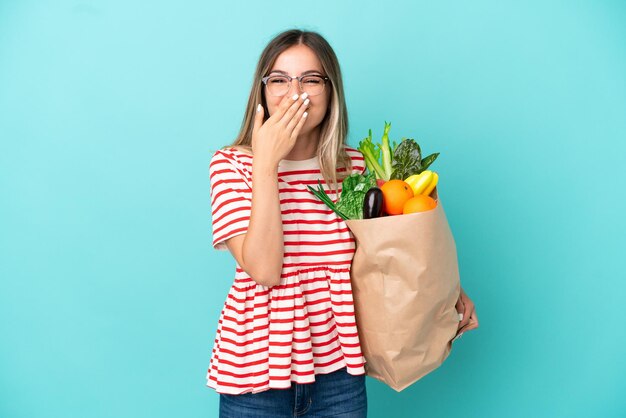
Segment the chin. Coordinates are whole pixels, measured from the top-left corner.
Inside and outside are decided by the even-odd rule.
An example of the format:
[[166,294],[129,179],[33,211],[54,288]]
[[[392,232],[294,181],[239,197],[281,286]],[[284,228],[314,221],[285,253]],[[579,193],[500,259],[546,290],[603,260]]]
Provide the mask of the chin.
[[305,124],[302,128],[299,133],[299,136],[303,136],[308,135],[314,130],[314,128],[308,127],[305,122]]
[[319,129],[321,125],[322,120],[317,118],[310,118],[310,116],[309,116],[302,127],[300,132],[303,133],[309,133],[315,129]]

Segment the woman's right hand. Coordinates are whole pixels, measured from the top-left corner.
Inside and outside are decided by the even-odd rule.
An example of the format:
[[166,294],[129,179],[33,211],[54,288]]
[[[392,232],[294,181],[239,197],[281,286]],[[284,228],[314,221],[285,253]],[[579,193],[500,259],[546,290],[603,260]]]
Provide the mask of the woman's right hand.
[[309,102],[309,98],[298,96],[294,99],[294,95],[285,95],[282,99],[276,111],[264,123],[264,108],[259,106],[255,117],[252,136],[252,149],[255,161],[275,167],[289,153],[295,144],[300,131],[306,120],[306,112]]

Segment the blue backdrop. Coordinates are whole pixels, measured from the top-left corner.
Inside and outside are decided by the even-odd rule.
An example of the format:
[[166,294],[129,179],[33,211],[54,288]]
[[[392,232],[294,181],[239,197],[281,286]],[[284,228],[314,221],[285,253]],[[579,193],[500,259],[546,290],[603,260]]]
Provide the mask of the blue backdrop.
[[217,417],[218,396],[204,384],[218,316],[233,275],[234,260],[211,247],[208,162],[215,149],[232,141],[240,125],[255,65],[262,49],[275,34],[292,27],[320,31],[334,47],[342,65],[350,119],[349,143],[355,147],[371,127],[379,139],[385,120],[392,122],[391,138],[415,137],[427,153],[438,151],[439,190],[458,246],[462,285],[476,304],[481,327],[462,336],[442,366],[400,394],[368,378],[370,417],[626,417],[624,302],[625,298],[624,249],[626,201],[623,196],[626,129],[626,5],[619,1],[505,1],[439,2],[317,1],[310,3],[92,0],[0,1],[0,416],[10,418]]

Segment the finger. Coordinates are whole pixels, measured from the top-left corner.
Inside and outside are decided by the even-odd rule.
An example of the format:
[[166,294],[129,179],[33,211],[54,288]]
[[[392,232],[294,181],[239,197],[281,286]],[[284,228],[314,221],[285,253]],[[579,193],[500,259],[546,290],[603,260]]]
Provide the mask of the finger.
[[477,327],[470,323],[469,325],[464,328],[463,328],[457,332],[463,333],[466,332],[473,330]]
[[299,97],[297,94],[288,95],[286,94],[281,100],[277,110],[271,116],[274,122],[281,121],[286,112],[295,102],[296,104]]
[[470,315],[468,324],[461,330],[464,332],[478,328],[478,321],[476,320],[475,311],[473,311]]
[[458,311],[459,318],[459,322],[457,330],[461,328],[461,323],[464,318],[466,309],[464,304],[463,303],[461,298],[459,298],[455,306],[457,313]]
[[263,106],[260,104],[258,104],[257,107],[255,114],[253,128],[253,137],[258,131],[258,130],[261,126],[263,124],[264,110]]
[[297,137],[297,133],[293,132],[295,128],[299,123],[303,117],[304,113],[308,114],[307,110],[309,106],[309,99],[307,98],[297,110],[296,114],[292,118],[287,125],[286,130],[293,136]]
[[479,327],[479,322],[475,312],[474,310],[470,319],[470,324],[468,328],[469,329],[475,329]]
[[459,314],[459,318],[461,318],[460,322],[459,320],[459,326],[458,324],[457,329],[460,329],[468,325],[469,323],[470,317],[469,312],[466,308],[465,312],[463,312],[463,316],[462,318]]
[[460,337],[466,330],[467,332],[467,327],[460,327],[462,328],[458,328],[455,334],[454,340]]
[[287,110],[281,119],[279,123],[284,124],[286,127],[292,119],[294,117],[298,110],[304,103],[307,99],[308,94],[304,93],[299,97],[301,98],[296,100]]
[[297,138],[308,116],[308,112],[304,111],[300,117],[299,115],[299,120],[294,129],[292,133],[292,138],[295,139]]
[[464,303],[464,308],[463,317],[459,324],[458,329],[460,329],[464,327],[469,324],[472,313],[474,309],[473,304],[470,302],[465,301],[467,302]]

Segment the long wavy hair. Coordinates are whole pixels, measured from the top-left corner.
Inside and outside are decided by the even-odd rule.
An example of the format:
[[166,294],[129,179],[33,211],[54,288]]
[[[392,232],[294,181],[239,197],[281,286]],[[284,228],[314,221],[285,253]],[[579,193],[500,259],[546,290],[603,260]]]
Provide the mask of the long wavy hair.
[[[256,107],[259,102],[264,108],[264,121],[269,118],[264,86],[261,79],[268,75],[279,55],[287,49],[295,45],[306,45],[315,52],[329,81],[326,85],[331,91],[327,112],[321,123],[320,130],[320,136],[317,148],[317,157],[321,173],[326,183],[334,192],[338,194],[338,185],[352,170],[351,160],[345,149],[348,130],[348,118],[340,67],[337,57],[329,43],[317,32],[292,29],[278,34],[269,42],[261,54],[254,75],[251,89],[239,134],[233,143],[222,148],[237,147],[252,155],[252,136]],[[344,171],[337,172],[342,167]]]

